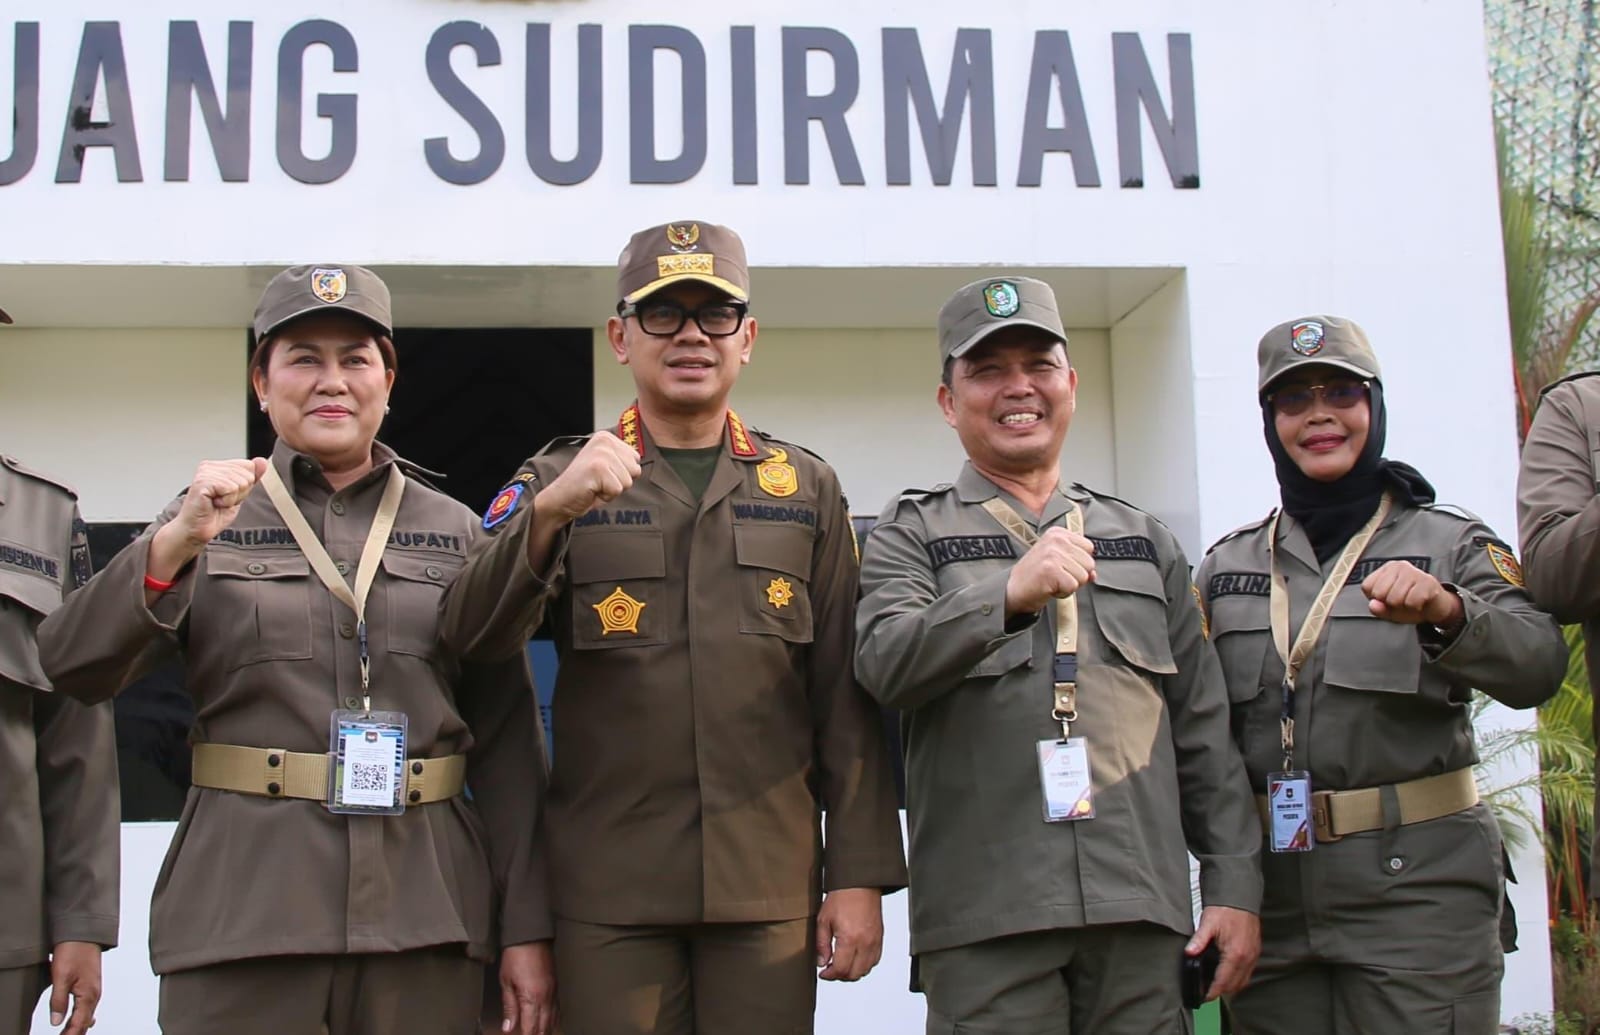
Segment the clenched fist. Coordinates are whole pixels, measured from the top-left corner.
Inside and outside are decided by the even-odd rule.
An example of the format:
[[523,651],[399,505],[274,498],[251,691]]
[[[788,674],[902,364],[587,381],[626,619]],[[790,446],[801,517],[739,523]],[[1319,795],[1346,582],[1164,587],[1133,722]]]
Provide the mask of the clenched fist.
[[1095,578],[1094,547],[1088,537],[1054,526],[1046,530],[1011,570],[1006,586],[1005,605],[1007,617],[1035,613],[1043,609],[1050,599],[1068,597]]
[[599,431],[589,439],[565,470],[538,494],[535,501],[538,508],[564,524],[581,516],[598,504],[607,503],[628,489],[641,472],[637,451],[609,431]]
[[1362,582],[1362,591],[1369,600],[1369,608],[1374,615],[1397,624],[1430,624],[1444,628],[1455,626],[1464,618],[1464,607],[1459,597],[1441,584],[1434,576],[1405,561],[1395,560],[1384,564]]
[[151,545],[147,574],[162,581],[170,581],[176,573],[202,552],[208,542],[232,524],[237,517],[240,505],[267,471],[268,461],[262,458],[202,462],[182,500],[178,514],[157,532]]

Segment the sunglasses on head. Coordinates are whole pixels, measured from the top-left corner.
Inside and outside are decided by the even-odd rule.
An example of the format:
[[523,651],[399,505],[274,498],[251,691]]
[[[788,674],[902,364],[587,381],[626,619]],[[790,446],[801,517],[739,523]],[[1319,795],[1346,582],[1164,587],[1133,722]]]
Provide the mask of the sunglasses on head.
[[1342,378],[1315,385],[1293,385],[1268,394],[1267,399],[1278,415],[1293,417],[1306,413],[1319,399],[1330,409],[1342,410],[1349,409],[1369,398],[1370,381]]

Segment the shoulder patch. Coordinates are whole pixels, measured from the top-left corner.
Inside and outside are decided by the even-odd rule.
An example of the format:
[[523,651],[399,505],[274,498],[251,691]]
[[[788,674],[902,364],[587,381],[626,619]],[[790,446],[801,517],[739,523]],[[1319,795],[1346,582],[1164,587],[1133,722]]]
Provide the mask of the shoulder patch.
[[1502,541],[1489,536],[1473,536],[1472,543],[1474,548],[1484,549],[1493,567],[1507,583],[1520,588],[1524,588],[1525,582],[1521,567],[1511,547]]
[[501,490],[491,502],[482,519],[482,526],[485,531],[492,530],[510,518],[518,507],[526,490],[526,482],[513,482]]
[[1207,555],[1214,551],[1220,546],[1236,538],[1262,529],[1269,523],[1273,516],[1277,512],[1275,508],[1266,515],[1260,519],[1235,528],[1220,538],[1205,551]]
[[0,454],[0,464],[21,475],[48,484],[65,492],[75,500],[79,498],[75,488],[67,483],[28,467],[12,456]]
[[1553,381],[1541,388],[1539,394],[1541,398],[1553,389],[1560,385],[1590,377],[1600,376],[1600,370],[1588,370],[1570,374]]

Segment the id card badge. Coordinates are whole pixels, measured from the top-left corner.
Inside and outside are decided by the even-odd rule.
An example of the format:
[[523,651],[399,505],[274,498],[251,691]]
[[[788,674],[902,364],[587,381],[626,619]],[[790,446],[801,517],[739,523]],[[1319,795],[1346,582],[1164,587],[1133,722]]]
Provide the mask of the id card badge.
[[1092,793],[1092,784],[1086,738],[1074,737],[1066,740],[1048,739],[1037,742],[1045,822],[1050,823],[1092,819],[1095,815]]
[[332,713],[330,741],[331,764],[326,806],[331,812],[341,814],[396,815],[404,812],[405,765],[408,722],[405,712],[338,710]]
[[1312,851],[1315,841],[1311,815],[1311,785],[1308,771],[1285,771],[1268,774],[1268,791],[1271,851],[1279,853]]

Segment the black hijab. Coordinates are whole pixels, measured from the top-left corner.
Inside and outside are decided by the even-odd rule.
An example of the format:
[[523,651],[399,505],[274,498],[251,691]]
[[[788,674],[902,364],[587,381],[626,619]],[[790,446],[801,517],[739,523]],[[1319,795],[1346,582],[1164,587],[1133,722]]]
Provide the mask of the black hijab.
[[1273,407],[1263,391],[1262,408],[1266,440],[1276,469],[1283,509],[1305,529],[1320,564],[1337,554],[1375,512],[1385,489],[1393,492],[1397,502],[1414,506],[1435,501],[1435,490],[1422,474],[1408,464],[1382,458],[1386,435],[1386,410],[1381,383],[1374,378],[1370,383],[1370,422],[1366,442],[1352,469],[1337,481],[1323,482],[1307,477],[1289,456],[1276,431]]

